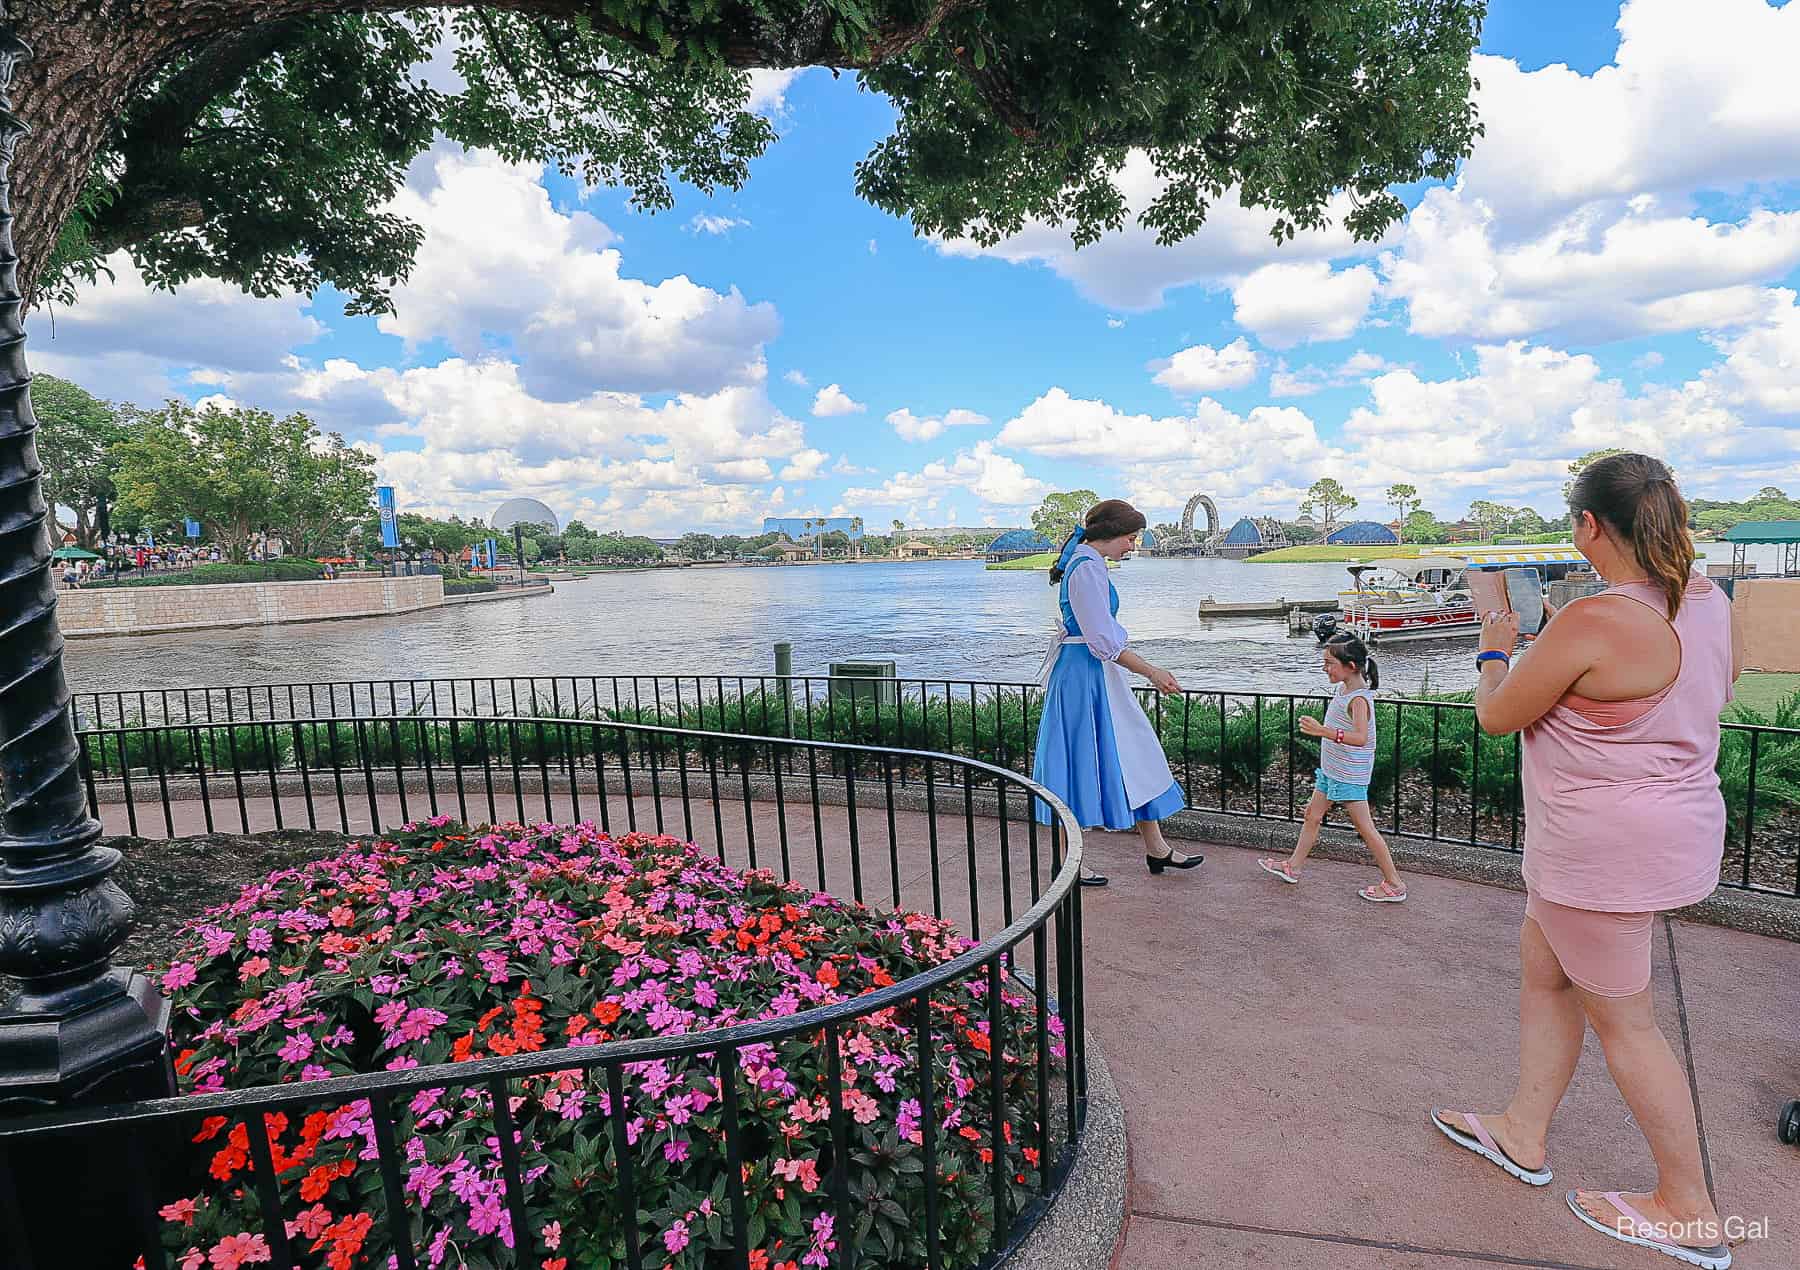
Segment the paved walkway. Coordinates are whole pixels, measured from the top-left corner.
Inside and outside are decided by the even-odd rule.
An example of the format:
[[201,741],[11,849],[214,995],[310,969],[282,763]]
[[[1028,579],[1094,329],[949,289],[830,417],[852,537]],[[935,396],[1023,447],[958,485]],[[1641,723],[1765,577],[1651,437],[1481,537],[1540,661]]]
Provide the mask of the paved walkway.
[[[1551,1142],[1554,1185],[1533,1191],[1443,1140],[1426,1120],[1431,1105],[1495,1109],[1509,1093],[1516,1061],[1516,940],[1524,896],[1473,883],[1417,875],[1407,905],[1370,906],[1354,896],[1373,870],[1315,860],[1300,887],[1285,887],[1256,870],[1253,851],[1210,846],[1206,865],[1188,874],[1147,875],[1135,837],[1090,834],[1089,858],[1114,884],[1085,894],[1087,1021],[1115,1074],[1126,1105],[1133,1176],[1121,1270],[1256,1266],[1350,1270],[1435,1270],[1484,1265],[1643,1270],[1675,1263],[1616,1245],[1576,1223],[1561,1200],[1567,1186],[1643,1189],[1654,1179],[1650,1159],[1591,1037]],[[1721,1211],[1768,1222],[1770,1238],[1738,1248],[1738,1265],[1784,1270],[1800,1265],[1800,1150],[1777,1143],[1773,1123],[1783,1103],[1800,1095],[1800,945],[1678,921],[1658,923],[1654,970],[1663,1026],[1692,1075]],[[862,808],[856,820],[866,899],[887,903],[896,861],[903,904],[933,907],[927,816],[899,810],[891,850],[886,812]],[[1002,877],[998,823],[975,818],[979,924],[989,934],[999,923],[1008,878],[1019,910],[1029,902],[1029,852],[1023,827],[1009,826],[1010,869]],[[939,808],[940,895],[945,915],[970,927],[966,823],[959,798]],[[849,893],[849,820],[841,806],[822,809],[826,884]],[[811,810],[789,808],[786,825],[796,876],[816,882]],[[760,864],[778,863],[781,823],[766,802],[752,808]],[[742,803],[720,808],[728,859],[747,864]],[[696,807],[694,838],[710,848],[717,841],[709,807]],[[177,833],[203,829],[197,806],[176,806]],[[273,824],[267,799],[247,802],[253,829]],[[124,832],[122,806],[102,807],[110,832]],[[683,833],[681,806],[665,804],[668,829]],[[637,799],[640,827],[654,826],[651,800]],[[143,833],[161,833],[161,815],[140,814]],[[397,799],[378,795],[384,819],[398,817]],[[555,794],[552,809],[567,817],[566,795]],[[235,801],[223,831],[237,830]],[[620,829],[624,803],[609,808]]]

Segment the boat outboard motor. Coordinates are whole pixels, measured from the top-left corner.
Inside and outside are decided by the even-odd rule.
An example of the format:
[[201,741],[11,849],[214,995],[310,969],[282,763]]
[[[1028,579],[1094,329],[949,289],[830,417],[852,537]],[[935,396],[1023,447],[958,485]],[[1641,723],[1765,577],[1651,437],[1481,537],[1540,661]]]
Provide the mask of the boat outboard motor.
[[1313,630],[1318,641],[1322,644],[1328,642],[1337,631],[1338,623],[1338,614],[1328,612],[1319,614],[1313,621]]

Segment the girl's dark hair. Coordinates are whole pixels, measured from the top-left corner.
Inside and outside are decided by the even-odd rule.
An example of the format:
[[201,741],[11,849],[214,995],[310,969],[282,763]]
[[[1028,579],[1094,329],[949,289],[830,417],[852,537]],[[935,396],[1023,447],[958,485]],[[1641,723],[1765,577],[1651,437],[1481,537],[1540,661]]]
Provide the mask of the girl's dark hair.
[[1361,640],[1347,632],[1333,636],[1325,645],[1326,651],[1342,664],[1349,666],[1364,677],[1370,690],[1379,688],[1379,676],[1377,663]]
[[[1106,540],[1125,536],[1139,532],[1147,526],[1147,518],[1127,501],[1108,498],[1097,503],[1086,513],[1082,530],[1086,541]],[[1065,571],[1059,566],[1052,566],[1049,581],[1052,586],[1060,583]],[[1074,535],[1072,532],[1061,546],[1065,551]]]
[[1573,518],[1590,512],[1629,544],[1637,562],[1666,598],[1671,619],[1678,613],[1696,557],[1688,527],[1689,509],[1667,465],[1657,458],[1635,453],[1619,453],[1594,461],[1575,479],[1568,499]]

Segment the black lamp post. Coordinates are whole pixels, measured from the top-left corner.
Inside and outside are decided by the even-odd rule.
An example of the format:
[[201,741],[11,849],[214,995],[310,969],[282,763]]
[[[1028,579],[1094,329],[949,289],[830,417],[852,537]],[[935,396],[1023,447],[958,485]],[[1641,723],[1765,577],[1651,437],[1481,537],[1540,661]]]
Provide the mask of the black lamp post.
[[[80,1102],[95,1103],[170,1094],[174,1089],[165,1046],[167,1002],[145,978],[110,964],[131,928],[133,903],[110,877],[120,862],[119,851],[97,845],[103,828],[86,810],[51,572],[50,513],[41,485],[24,347],[23,310],[10,200],[10,169],[17,141],[30,130],[10,109],[13,74],[30,51],[8,24],[0,23],[0,796],[0,973],[14,982],[0,1006],[0,1115]],[[71,1227],[84,1208],[106,1204],[103,1171],[90,1144],[34,1145],[28,1170],[13,1160],[29,1225],[40,1230],[59,1219],[65,1226],[59,1254],[76,1258],[110,1237],[104,1221]]]
[[524,546],[524,539],[522,522],[517,522],[512,526],[515,543],[515,552],[519,573],[520,582],[523,583],[526,577],[526,564]]

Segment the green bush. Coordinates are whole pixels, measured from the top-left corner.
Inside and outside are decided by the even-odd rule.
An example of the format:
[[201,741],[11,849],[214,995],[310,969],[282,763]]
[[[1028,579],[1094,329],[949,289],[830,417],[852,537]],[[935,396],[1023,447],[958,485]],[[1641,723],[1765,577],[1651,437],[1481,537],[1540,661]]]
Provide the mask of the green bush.
[[486,578],[452,578],[446,577],[443,581],[443,588],[446,595],[489,593],[496,591],[498,587],[494,581]]
[[323,577],[323,566],[312,560],[279,559],[270,561],[240,564],[224,563],[196,565],[190,569],[171,569],[152,572],[134,571],[122,577],[90,581],[83,588],[107,587],[204,585],[317,580]]
[[[1800,732],[1764,732],[1757,734],[1726,728],[1722,734],[1717,768],[1731,831],[1741,834],[1749,808],[1752,749],[1755,757],[1755,829],[1774,814],[1800,807]],[[1767,712],[1744,703],[1735,703],[1726,711],[1725,722],[1765,728],[1800,729],[1800,691],[1796,691]]]

